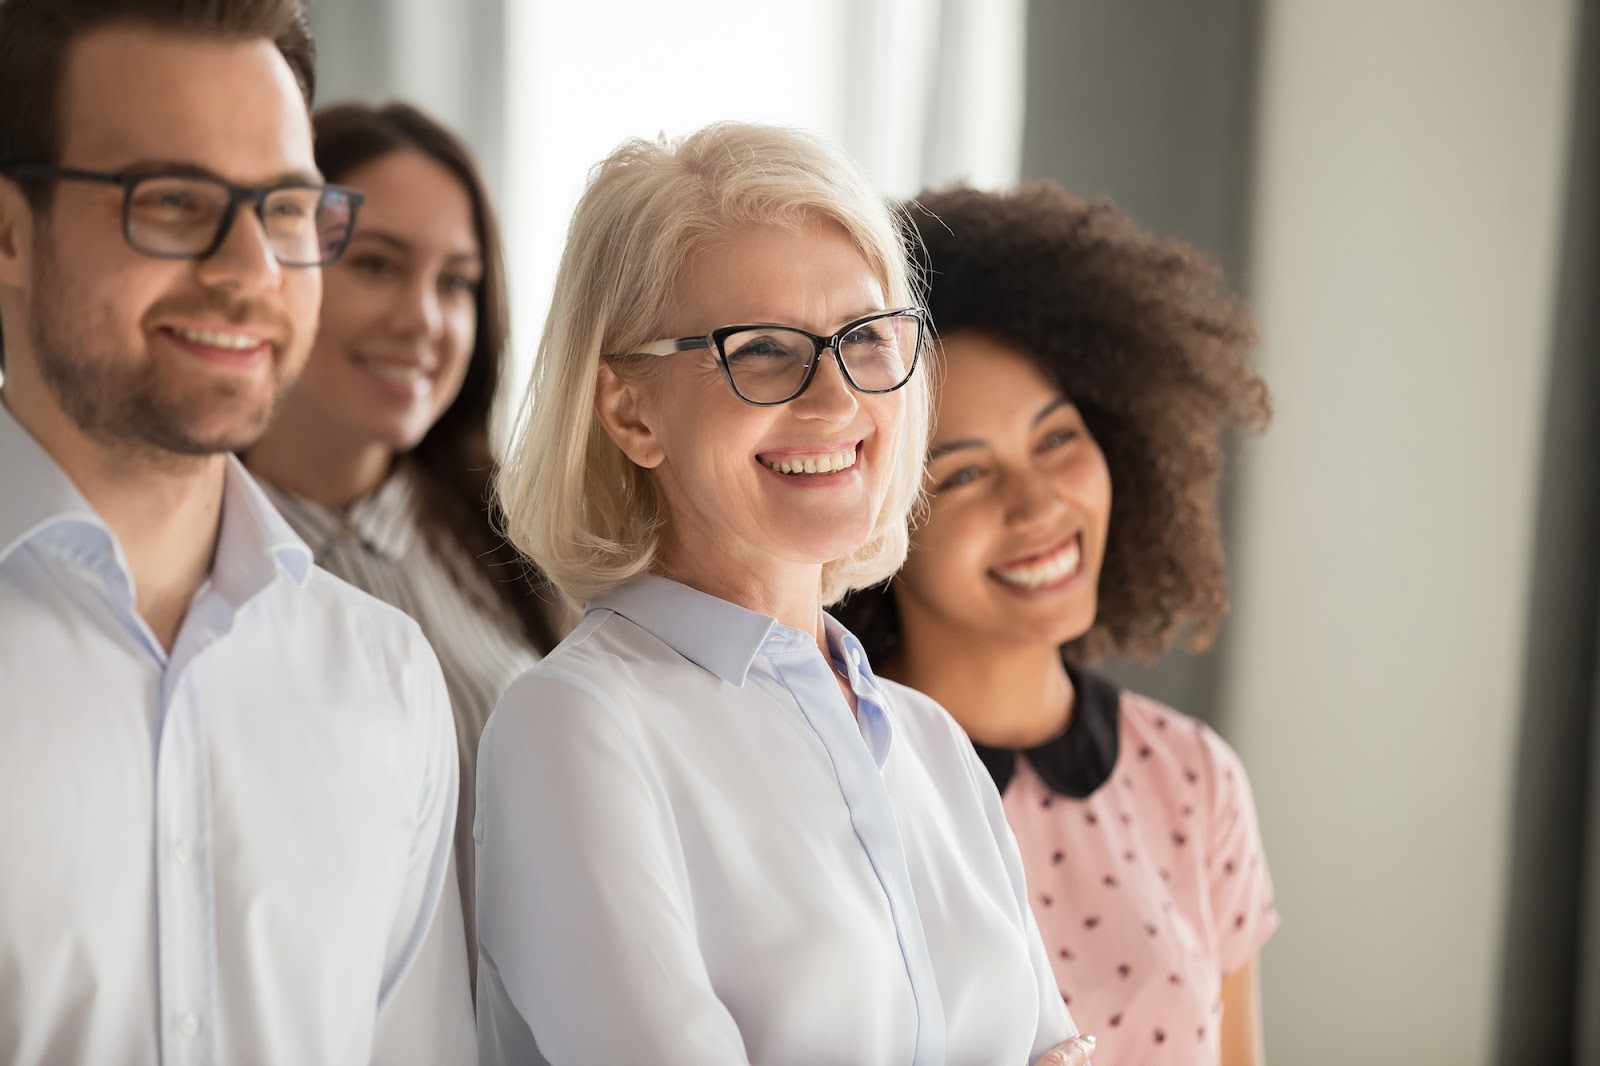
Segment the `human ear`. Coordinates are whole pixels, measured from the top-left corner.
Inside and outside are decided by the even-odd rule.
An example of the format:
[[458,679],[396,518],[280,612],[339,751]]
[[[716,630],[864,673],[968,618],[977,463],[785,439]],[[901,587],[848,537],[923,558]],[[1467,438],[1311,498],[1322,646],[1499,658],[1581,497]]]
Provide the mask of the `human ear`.
[[623,453],[638,466],[645,469],[653,469],[664,461],[664,451],[658,438],[644,416],[641,403],[644,386],[640,383],[625,381],[608,362],[602,361],[598,369],[594,408],[597,417],[608,435]]
[[0,177],[0,287],[23,289],[29,272],[30,248],[32,241],[32,210],[21,188],[14,181]]

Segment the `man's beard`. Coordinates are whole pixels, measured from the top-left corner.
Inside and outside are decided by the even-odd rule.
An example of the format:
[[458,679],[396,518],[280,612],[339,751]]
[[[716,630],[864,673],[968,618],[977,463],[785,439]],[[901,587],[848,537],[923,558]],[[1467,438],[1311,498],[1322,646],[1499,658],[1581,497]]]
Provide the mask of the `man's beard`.
[[[131,448],[150,456],[201,457],[249,448],[262,436],[289,383],[282,351],[291,334],[285,316],[204,290],[182,304],[183,312],[198,312],[236,324],[270,325],[276,349],[269,385],[200,372],[186,376],[180,367],[166,366],[151,352],[116,351],[114,331],[61,285],[52,256],[44,254],[29,311],[30,342],[40,373],[64,412],[88,437],[107,448]],[[231,412],[231,417],[215,417],[220,412]]]

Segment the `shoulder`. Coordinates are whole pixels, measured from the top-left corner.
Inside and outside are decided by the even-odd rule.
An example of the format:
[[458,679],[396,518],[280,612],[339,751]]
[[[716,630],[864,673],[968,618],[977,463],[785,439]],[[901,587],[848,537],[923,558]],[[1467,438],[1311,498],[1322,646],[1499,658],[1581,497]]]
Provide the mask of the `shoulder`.
[[967,735],[944,707],[930,696],[897,682],[879,678],[878,683],[886,699],[897,741],[906,740],[924,764],[947,780],[950,774],[958,774],[981,791],[984,782],[992,792],[993,785]]
[[879,677],[877,683],[889,702],[896,726],[908,730],[937,744],[970,747],[970,742],[959,726],[942,705],[924,693],[898,682]]
[[1216,805],[1230,805],[1240,795],[1249,803],[1249,787],[1243,763],[1230,745],[1209,725],[1147,696],[1124,691],[1121,702],[1123,758],[1148,763],[1176,782],[1205,789]]
[[296,662],[325,665],[329,670],[365,665],[377,684],[387,683],[401,702],[414,702],[419,684],[429,686],[439,671],[436,655],[417,622],[406,613],[317,566],[310,567],[304,583],[289,587],[276,627],[280,639],[295,646]]
[[1208,724],[1150,697],[1124,689],[1121,695],[1119,711],[1124,732],[1127,737],[1177,755],[1208,759],[1235,758],[1230,747]]
[[644,630],[608,610],[590,611],[560,644],[512,682],[500,698],[485,733],[493,732],[501,743],[516,735],[588,732],[616,727],[636,716],[643,705],[664,691],[682,664],[674,652]]

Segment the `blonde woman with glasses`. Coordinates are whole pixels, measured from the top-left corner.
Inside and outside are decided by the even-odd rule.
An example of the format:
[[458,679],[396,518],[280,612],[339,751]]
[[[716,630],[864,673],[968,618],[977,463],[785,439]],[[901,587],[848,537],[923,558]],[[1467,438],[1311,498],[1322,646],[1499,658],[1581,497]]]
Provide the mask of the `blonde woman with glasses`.
[[600,165],[575,213],[524,416],[499,483],[511,537],[586,614],[578,629],[500,699],[479,749],[479,1027],[485,1063],[870,1064],[1084,1063],[1090,1043],[1074,1035],[1027,904],[1020,863],[992,782],[954,722],[929,698],[874,676],[856,639],[823,611],[848,590],[883,580],[902,562],[929,429],[928,321],[917,305],[897,220],[851,161],[799,132],[732,124],[709,127],[675,144],[629,142]]

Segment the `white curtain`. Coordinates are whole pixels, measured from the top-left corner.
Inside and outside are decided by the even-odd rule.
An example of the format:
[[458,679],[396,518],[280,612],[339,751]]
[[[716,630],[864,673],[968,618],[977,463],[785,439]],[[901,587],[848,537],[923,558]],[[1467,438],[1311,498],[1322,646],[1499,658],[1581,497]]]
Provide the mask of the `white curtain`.
[[842,146],[866,168],[886,195],[901,197],[960,177],[991,186],[1014,183],[1020,166],[1025,0],[742,0],[611,0],[581,4],[564,0],[506,0],[505,158],[503,208],[512,263],[520,378],[524,377],[545,311],[568,220],[590,168],[626,137],[680,136],[717,119],[764,121],[813,128]]
[[476,150],[499,200],[512,276],[515,358],[510,391],[520,390],[542,325],[568,219],[591,167],[626,137],[679,136],[720,118],[773,122],[815,129],[842,146],[866,168],[887,196],[903,197],[959,178],[992,188],[1013,183],[1020,171],[1026,0],[590,0],[315,0],[311,11],[320,49],[320,100],[406,98],[458,130]]

